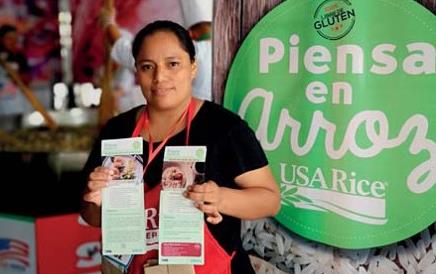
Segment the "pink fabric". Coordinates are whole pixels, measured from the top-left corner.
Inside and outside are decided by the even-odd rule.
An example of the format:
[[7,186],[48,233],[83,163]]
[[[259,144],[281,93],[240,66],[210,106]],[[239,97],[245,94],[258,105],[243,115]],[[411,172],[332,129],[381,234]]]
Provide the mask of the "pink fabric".
[[[76,82],[85,82],[89,81],[98,84],[99,70],[102,66],[104,61],[103,32],[98,22],[98,15],[101,10],[104,1],[71,0],[71,9],[73,12],[73,52],[74,76]],[[182,23],[182,15],[179,1],[171,0],[161,0],[157,1],[145,0],[113,0],[116,11],[116,20],[118,25],[134,34],[146,24],[159,19],[166,19]]]

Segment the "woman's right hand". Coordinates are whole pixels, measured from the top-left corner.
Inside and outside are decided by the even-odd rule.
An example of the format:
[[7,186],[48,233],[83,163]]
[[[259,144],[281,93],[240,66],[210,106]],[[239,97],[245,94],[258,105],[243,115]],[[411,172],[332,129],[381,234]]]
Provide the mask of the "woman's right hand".
[[99,166],[94,169],[90,174],[88,178],[87,190],[83,197],[83,200],[92,203],[96,204],[97,206],[101,206],[101,190],[107,186],[112,177],[115,172],[111,169],[105,167]]

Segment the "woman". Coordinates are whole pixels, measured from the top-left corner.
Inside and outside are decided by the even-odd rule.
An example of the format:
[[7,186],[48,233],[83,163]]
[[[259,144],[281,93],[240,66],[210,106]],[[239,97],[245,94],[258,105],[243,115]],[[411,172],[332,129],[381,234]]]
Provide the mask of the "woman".
[[[192,97],[192,83],[197,71],[194,46],[186,30],[178,24],[167,21],[157,21],[148,25],[138,33],[133,43],[132,50],[135,61],[137,80],[148,103],[146,107],[138,107],[111,119],[103,129],[91,153],[84,170],[85,174],[89,174],[87,187],[83,197],[84,203],[82,215],[90,225],[100,226],[101,189],[106,186],[112,175],[111,170],[101,167],[100,144],[101,139],[125,138],[138,135],[143,137],[145,149],[151,141],[154,149],[163,142],[167,145],[207,145],[205,184],[190,186],[184,196],[193,200],[198,209],[205,213],[205,250],[205,266],[195,266],[196,273],[253,273],[247,254],[243,251],[240,239],[240,219],[253,219],[276,215],[279,209],[279,192],[263,152],[252,131],[238,116],[210,102],[202,101]],[[145,201],[147,216],[147,230],[157,230],[158,216],[150,216],[150,208],[159,209],[158,202],[163,162],[163,148],[147,167],[144,177]],[[153,248],[144,255],[136,256],[129,268],[130,273],[142,273],[142,266],[157,257],[157,249]],[[144,161],[147,162],[148,153],[144,153]],[[145,115],[148,123],[141,123]],[[148,239],[148,244],[152,245],[153,239]],[[150,217],[157,218],[150,222]]]
[[[22,93],[17,85],[8,74],[4,68],[0,65],[0,122],[6,129],[15,129],[21,127],[21,116],[25,111],[26,98]],[[21,48],[19,42],[19,34],[17,29],[15,26],[7,24],[0,26],[0,58],[8,64],[10,68],[16,71],[21,80],[27,85],[30,81],[30,69],[26,57]]]

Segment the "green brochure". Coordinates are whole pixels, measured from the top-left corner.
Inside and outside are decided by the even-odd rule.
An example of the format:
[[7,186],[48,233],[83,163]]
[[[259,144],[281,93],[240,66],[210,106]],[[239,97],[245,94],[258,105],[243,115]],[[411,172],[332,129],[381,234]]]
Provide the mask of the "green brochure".
[[204,179],[204,165],[206,157],[206,146],[167,146],[165,150],[162,178],[162,190],[160,195],[159,236],[159,264],[183,264],[200,265],[204,264],[204,220],[203,213],[194,207],[193,201],[184,197],[183,193],[190,184],[201,183]]
[[108,186],[102,190],[102,255],[141,254],[145,253],[145,233],[146,229],[145,224],[143,177],[143,162],[142,158],[143,148],[143,143],[142,138],[126,138],[122,139],[102,140],[102,146],[103,166],[112,169],[114,173],[113,177]]

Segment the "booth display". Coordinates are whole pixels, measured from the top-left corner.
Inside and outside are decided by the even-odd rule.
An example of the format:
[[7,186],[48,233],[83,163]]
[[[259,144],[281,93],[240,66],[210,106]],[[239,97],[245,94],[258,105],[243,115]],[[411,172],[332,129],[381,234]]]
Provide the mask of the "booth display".
[[40,274],[47,273],[69,274],[72,273],[99,273],[101,261],[101,246],[100,242],[101,234],[99,229],[88,226],[77,214],[70,214],[47,217],[36,217],[34,218],[0,214],[0,273]]

